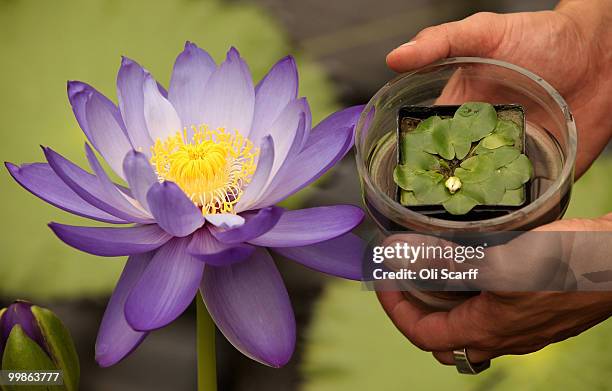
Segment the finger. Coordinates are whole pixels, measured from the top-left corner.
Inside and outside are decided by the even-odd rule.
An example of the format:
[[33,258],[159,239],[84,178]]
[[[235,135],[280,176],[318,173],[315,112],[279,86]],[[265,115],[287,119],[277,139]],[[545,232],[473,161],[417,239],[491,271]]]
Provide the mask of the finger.
[[[414,344],[421,349],[427,351],[448,351],[469,346],[475,341],[470,333],[461,328],[467,326],[458,322],[455,318],[466,315],[450,315],[461,313],[469,308],[466,304],[474,299],[468,300],[449,312],[436,312],[430,313],[418,305],[407,300],[401,292],[378,291],[377,296],[382,306],[396,327]],[[463,310],[457,312],[458,308]]]
[[398,291],[377,291],[376,294],[381,305],[388,316],[391,317],[396,306],[405,300],[404,296],[403,296],[402,292]]
[[442,24],[424,29],[411,41],[397,48],[389,53],[386,60],[389,67],[398,72],[404,72],[418,68],[444,58],[455,56],[478,56],[489,57],[502,40],[505,29],[506,18],[502,15],[491,13],[478,13],[460,21]]
[[377,291],[377,296],[383,308],[398,330],[408,338],[412,342],[421,349],[426,350],[413,340],[412,336],[414,327],[418,321],[428,314],[428,313],[421,307],[407,300],[400,291]]
[[494,341],[493,337],[481,326],[486,320],[486,314],[490,312],[485,308],[487,304],[482,294],[467,300],[448,312],[434,312],[419,318],[410,331],[410,338],[413,343],[427,351],[450,351],[467,347],[483,348],[481,341]]
[[[501,355],[496,352],[483,351],[479,350],[471,349],[466,349],[467,353],[467,357],[471,364],[478,364],[488,360],[492,359]],[[452,351],[448,351],[444,352],[432,352],[432,354],[437,361],[444,365],[455,365],[454,355]]]

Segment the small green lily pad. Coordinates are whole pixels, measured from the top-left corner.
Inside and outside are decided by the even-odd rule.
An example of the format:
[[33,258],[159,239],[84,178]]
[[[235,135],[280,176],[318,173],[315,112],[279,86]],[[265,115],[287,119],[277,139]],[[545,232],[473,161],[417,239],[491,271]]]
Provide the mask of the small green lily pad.
[[500,202],[503,198],[506,191],[505,183],[501,177],[497,175],[493,175],[487,179],[487,180],[475,183],[465,183],[460,191],[471,198],[477,201],[482,205],[494,205]]
[[460,106],[454,115],[452,125],[454,132],[469,134],[470,141],[478,141],[492,132],[495,128],[498,121],[495,109],[492,104],[479,102],[469,102]]
[[520,144],[520,138],[521,132],[519,126],[514,122],[509,120],[499,119],[495,129],[494,129],[493,133],[512,140],[513,144],[510,145],[516,145]]
[[477,201],[461,192],[457,192],[451,197],[442,204],[446,210],[450,213],[454,215],[463,215],[467,213],[479,204]]
[[484,181],[493,175],[495,167],[494,160],[487,154],[483,155],[477,155],[469,158],[463,161],[458,168],[455,169],[455,176],[459,177],[463,183],[475,183]]
[[415,191],[415,197],[421,204],[425,204],[434,205],[443,203],[451,197],[451,194],[445,186],[441,181],[429,187],[428,188],[420,191]]
[[480,144],[485,148],[490,149],[495,149],[500,147],[509,145],[513,145],[514,143],[513,139],[508,138],[502,135],[495,133],[485,137]]
[[516,158],[516,159],[506,166],[499,169],[499,174],[504,180],[506,189],[510,190],[519,188],[531,178],[533,167],[528,157],[522,154]]
[[401,188],[405,190],[412,190],[412,186],[411,184],[418,171],[423,171],[411,167],[408,165],[399,165],[395,167],[393,174],[394,182]]
[[506,205],[513,205],[518,206],[522,204],[525,200],[525,190],[521,187],[517,189],[506,190],[500,202]]
[[435,154],[437,152],[433,144],[432,139],[432,132],[429,130],[423,130],[418,132],[414,131],[409,133],[405,135],[402,141],[402,146],[403,150],[407,152],[416,151],[420,152],[423,151]]
[[402,205],[410,206],[414,206],[421,205],[421,201],[417,200],[412,191],[402,190],[401,189],[400,196],[400,201]]
[[490,151],[488,155],[493,161],[495,169],[500,168],[514,161],[517,157],[521,155],[520,151],[513,147],[508,146],[504,146],[491,151]]
[[402,164],[414,168],[412,169],[429,170],[438,170],[440,167],[440,163],[439,159],[435,156],[429,153],[421,151],[413,150],[408,151],[403,151],[403,160]]
[[436,121],[433,127],[432,132],[432,141],[436,151],[443,158],[447,160],[452,160],[455,156],[455,151],[454,146],[449,135],[451,127],[451,119],[443,119]]
[[441,121],[441,118],[438,116],[432,116],[420,122],[419,123],[412,133],[430,133],[432,132],[434,127],[437,122]]
[[417,194],[426,192],[432,187],[443,179],[443,175],[435,171],[430,171],[416,170],[404,165],[398,165],[394,171],[394,179],[401,188],[405,190],[412,190]]

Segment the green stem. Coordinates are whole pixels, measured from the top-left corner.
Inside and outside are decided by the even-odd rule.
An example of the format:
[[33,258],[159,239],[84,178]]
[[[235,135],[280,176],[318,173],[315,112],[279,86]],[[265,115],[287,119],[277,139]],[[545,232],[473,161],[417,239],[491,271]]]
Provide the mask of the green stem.
[[207,310],[199,292],[196,299],[197,303],[197,351],[198,391],[217,391],[216,363],[215,344],[215,325]]

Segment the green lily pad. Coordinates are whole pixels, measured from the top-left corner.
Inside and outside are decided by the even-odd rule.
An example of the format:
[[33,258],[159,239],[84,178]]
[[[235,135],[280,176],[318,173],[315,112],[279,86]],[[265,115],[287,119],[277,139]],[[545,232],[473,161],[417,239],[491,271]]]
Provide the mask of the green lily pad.
[[416,151],[420,152],[423,151],[435,154],[437,152],[433,144],[431,131],[421,131],[417,132],[413,131],[404,135],[402,142],[402,150],[403,154],[405,154]]
[[434,171],[417,171],[409,169],[401,168],[393,173],[397,180],[398,186],[405,190],[412,190],[417,198],[418,199],[420,194],[423,194],[429,190],[443,179],[443,175]]
[[411,191],[404,190],[402,189],[400,193],[400,203],[405,206],[412,206],[421,205],[420,201],[416,199],[413,192]]
[[466,134],[471,141],[478,141],[492,132],[495,128],[497,124],[497,114],[494,107],[490,103],[474,102],[469,102],[460,106],[454,115],[452,123],[453,133]]
[[450,143],[453,147],[455,157],[458,159],[463,159],[469,152],[472,146],[472,142],[469,130],[463,128],[455,126],[453,120],[449,129],[448,134],[448,139]]
[[434,130],[435,124],[442,120],[439,116],[432,116],[420,122],[417,126],[411,133],[423,133],[425,132],[430,133]]
[[493,132],[489,135],[482,139],[482,140],[478,146],[487,149],[495,149],[504,146],[516,146],[520,145],[519,141],[520,135],[520,130],[517,124],[511,121],[500,119],[497,124]]
[[478,202],[472,198],[466,195],[461,191],[459,191],[443,203],[444,208],[450,213],[454,215],[462,215],[467,213],[477,205],[478,205]]
[[432,142],[438,155],[439,155],[445,159],[450,160],[455,157],[455,149],[451,140],[449,136],[451,127],[451,120],[447,119],[435,121],[432,132]]
[[505,183],[501,177],[497,175],[493,175],[487,179],[487,180],[475,183],[465,183],[460,191],[465,195],[479,202],[479,204],[486,205],[494,205],[499,204],[502,200],[506,192]]
[[506,190],[501,200],[500,199],[500,204],[505,205],[510,205],[517,206],[521,205],[525,200],[525,190],[523,186],[522,186],[517,189]]
[[410,167],[414,169],[427,170],[436,170],[440,168],[440,161],[433,155],[426,152],[413,150],[413,151],[403,151],[402,162],[404,166]]
[[484,148],[491,149],[495,149],[504,146],[510,145],[514,145],[513,139],[508,138],[502,135],[494,133],[482,139],[481,144]]
[[415,192],[415,197],[421,204],[430,205],[435,205],[440,204],[446,201],[452,196],[442,181],[440,181],[432,186],[428,186],[428,187],[419,191]]
[[412,168],[406,165],[397,165],[393,173],[395,183],[404,190],[411,190],[417,192],[425,191],[443,179],[443,175],[435,171],[426,171]]
[[423,171],[421,170],[416,170],[409,166],[405,165],[399,165],[395,167],[393,174],[394,182],[401,188],[405,190],[412,190],[412,183],[416,174]]
[[488,155],[493,161],[495,169],[500,168],[507,165],[513,161],[521,154],[520,151],[513,147],[508,146],[504,146],[491,151]]
[[455,169],[455,176],[459,177],[463,183],[475,183],[484,181],[493,175],[495,167],[494,160],[487,154],[483,155],[477,155],[469,158],[462,162],[459,168]]
[[531,178],[533,169],[530,160],[524,154],[520,154],[516,159],[506,166],[499,169],[499,174],[504,180],[506,189],[518,189]]
[[521,132],[519,126],[515,123],[513,121],[500,119],[497,124],[493,132],[494,133],[509,139],[513,141],[513,144],[510,144],[515,146],[519,145],[520,137]]

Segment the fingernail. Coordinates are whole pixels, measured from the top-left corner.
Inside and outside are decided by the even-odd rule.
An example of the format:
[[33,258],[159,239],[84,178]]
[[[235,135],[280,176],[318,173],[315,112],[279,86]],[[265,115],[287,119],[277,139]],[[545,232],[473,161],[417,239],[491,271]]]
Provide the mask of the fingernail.
[[411,46],[416,44],[418,42],[415,40],[411,40],[413,41],[410,41],[399,46],[402,47]]

